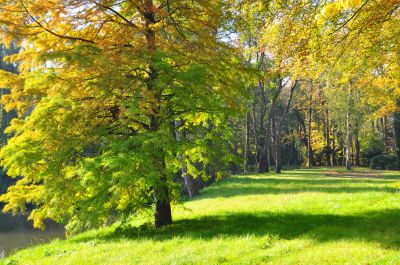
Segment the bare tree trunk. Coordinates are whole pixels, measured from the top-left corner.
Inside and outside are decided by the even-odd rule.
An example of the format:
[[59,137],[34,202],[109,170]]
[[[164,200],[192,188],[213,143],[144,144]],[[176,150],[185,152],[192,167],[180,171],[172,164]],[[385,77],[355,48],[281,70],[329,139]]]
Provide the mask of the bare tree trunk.
[[260,150],[259,141],[259,136],[257,128],[257,123],[256,106],[256,102],[254,102],[253,105],[252,116],[253,114],[253,132],[254,136],[255,152],[255,158],[257,166],[258,168],[259,164],[259,158],[260,160],[259,153],[259,148]]
[[[268,102],[268,97],[264,89],[264,82],[261,80],[259,80],[259,88],[262,100],[263,100],[263,108],[261,108],[260,127],[261,128],[263,129],[262,142],[263,143],[260,147],[259,158],[257,166],[257,170],[260,174],[261,173],[269,172],[269,167],[270,165],[268,157],[269,157],[268,147],[269,141],[268,136],[269,138],[270,118],[270,112],[268,115],[267,120],[265,126],[264,123],[264,119],[266,110],[266,106]],[[272,102],[271,109],[273,105],[273,103]]]
[[388,140],[389,140],[388,133],[388,128],[387,119],[388,118],[384,117],[382,119],[382,125],[384,142],[385,152],[387,155],[390,151],[390,144]]
[[328,108],[326,108],[326,143],[326,147],[327,151],[326,155],[327,161],[326,160],[327,166],[332,166],[331,155],[332,152],[331,147],[330,131],[330,127],[329,112]]
[[267,121],[263,142],[263,146],[261,151],[260,153],[259,162],[257,166],[257,169],[258,173],[264,173],[269,172],[269,165],[270,167],[269,158],[269,151],[268,153],[269,147],[268,149],[269,141],[269,135],[270,121]]
[[276,140],[275,157],[275,173],[281,173],[282,166],[281,147],[282,143],[281,142],[281,134],[282,133],[278,132],[276,134]]
[[355,145],[355,166],[359,166],[361,165],[360,162],[360,146],[359,137],[358,128],[355,132],[355,139],[354,137]]
[[200,189],[199,184],[191,175],[187,173],[187,169],[186,166],[183,170],[182,168],[182,172],[186,172],[181,176],[183,177],[185,186],[188,192],[189,197],[192,198],[198,195],[199,195],[199,191]]
[[279,149],[278,137],[276,121],[278,119],[274,116],[278,114],[272,114],[271,125],[271,137],[272,143],[273,155],[275,166],[275,171],[276,173],[280,173],[279,157],[278,158],[279,153],[278,149]]
[[332,139],[332,165],[335,166],[337,165],[336,148],[336,135],[335,131],[334,131]]
[[245,143],[244,150],[244,156],[243,167],[243,171],[245,174],[248,173],[248,166],[249,154],[250,136],[250,113],[247,113],[246,118],[246,125],[245,134],[245,138],[244,145]]
[[308,125],[308,143],[307,147],[308,155],[308,167],[312,167],[313,165],[311,164],[312,158],[312,146],[311,148],[312,142],[312,137],[311,133],[312,129],[311,127],[312,123],[312,113],[313,109],[312,105],[313,95],[312,96],[313,90],[313,82],[311,79],[310,90],[309,102]]
[[347,170],[351,170],[351,149],[350,151],[352,139],[351,138],[350,118],[349,115],[350,117],[349,109],[346,113],[346,151],[345,149],[346,155],[346,168]]

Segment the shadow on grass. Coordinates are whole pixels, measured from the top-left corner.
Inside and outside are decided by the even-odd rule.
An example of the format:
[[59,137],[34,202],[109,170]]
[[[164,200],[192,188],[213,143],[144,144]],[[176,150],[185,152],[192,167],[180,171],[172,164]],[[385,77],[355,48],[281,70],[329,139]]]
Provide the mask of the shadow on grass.
[[299,213],[278,213],[265,212],[257,214],[237,214],[217,216],[209,216],[197,219],[191,219],[177,220],[170,226],[157,230],[140,231],[132,229],[121,230],[119,234],[113,233],[101,236],[76,239],[79,242],[94,240],[107,241],[117,240],[121,238],[129,238],[133,240],[143,240],[164,241],[176,237],[194,239],[210,240],[217,237],[234,237],[250,235],[261,236],[269,235],[281,239],[310,238],[322,242],[346,239],[380,243],[383,248],[400,249],[400,240],[398,236],[400,232],[399,219],[400,221],[400,210],[393,210],[374,212],[368,212],[362,215],[347,216],[324,214],[318,215]]
[[[216,184],[208,189],[200,196],[194,200],[198,200],[216,198],[224,198],[247,195],[268,194],[278,194],[297,193],[312,192],[335,193],[351,193],[374,192],[380,192],[395,193],[400,191],[398,188],[386,186],[386,185],[397,181],[393,180],[361,179],[323,178],[323,177],[311,179],[304,179],[288,178],[284,176],[281,178],[255,178],[242,176],[229,179],[221,183]],[[371,184],[376,184],[375,186],[371,186]]]
[[[400,171],[398,175],[385,175],[386,171],[362,171],[358,170],[346,171],[346,170],[331,168],[333,169],[326,168],[322,169],[318,169],[314,170],[303,169],[292,171],[285,171],[281,176],[298,177],[305,177],[315,179],[320,179],[326,177],[337,178],[341,179],[343,178],[357,180],[362,180],[369,179],[375,181],[388,181],[386,180],[400,181]],[[279,175],[275,175],[273,176],[279,177]]]

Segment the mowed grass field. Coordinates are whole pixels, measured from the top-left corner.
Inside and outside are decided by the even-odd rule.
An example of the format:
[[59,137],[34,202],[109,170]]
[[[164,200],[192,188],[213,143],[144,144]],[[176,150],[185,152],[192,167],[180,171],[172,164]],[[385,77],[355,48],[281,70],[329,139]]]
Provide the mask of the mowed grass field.
[[64,241],[55,241],[49,244],[34,247],[17,252],[4,260],[4,264],[169,264],[363,264],[400,264],[400,172],[374,171],[358,168],[348,172],[341,168],[310,169],[288,170],[279,175],[273,173],[235,176],[217,183],[205,189],[198,198],[173,207],[174,224],[160,230],[149,230],[141,231],[133,229],[116,233],[114,228],[107,228],[82,234]]

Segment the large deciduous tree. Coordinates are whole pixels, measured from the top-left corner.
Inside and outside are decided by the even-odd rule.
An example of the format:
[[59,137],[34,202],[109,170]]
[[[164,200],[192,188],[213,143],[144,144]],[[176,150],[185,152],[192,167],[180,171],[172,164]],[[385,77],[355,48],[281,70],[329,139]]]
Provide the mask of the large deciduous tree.
[[[16,39],[21,47],[21,52],[10,59],[20,62],[20,74],[16,75],[3,72],[1,79],[3,85],[11,88],[11,94],[2,98],[7,109],[16,109],[19,115],[7,130],[14,136],[0,152],[1,162],[11,176],[22,178],[0,199],[7,203],[4,209],[10,211],[24,210],[27,202],[36,205],[30,216],[36,227],[43,227],[43,219],[48,218],[67,223],[70,230],[89,228],[112,222],[154,204],[156,228],[172,223],[170,202],[175,198],[173,177],[181,168],[186,167],[191,175],[201,175],[206,172],[191,165],[212,163],[218,156],[218,165],[231,159],[221,154],[229,150],[229,131],[225,121],[228,112],[237,106],[241,96],[238,75],[235,71],[240,69],[230,47],[225,43],[220,30],[224,16],[222,1],[200,0],[144,0],[120,1],[116,0],[14,1],[2,0],[0,19],[2,34],[6,42]],[[190,137],[177,140],[174,133],[183,129]],[[178,129],[174,123],[178,118],[181,122]]]

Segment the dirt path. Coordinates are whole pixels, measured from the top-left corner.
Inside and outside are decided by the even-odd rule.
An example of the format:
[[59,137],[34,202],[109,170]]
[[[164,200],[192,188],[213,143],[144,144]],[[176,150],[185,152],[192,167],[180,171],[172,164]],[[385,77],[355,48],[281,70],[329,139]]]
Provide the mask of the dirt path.
[[328,171],[324,172],[324,175],[328,177],[347,178],[369,178],[386,179],[390,179],[391,177],[386,176],[380,172],[376,171],[369,172],[363,171],[353,171],[343,172],[331,170],[332,171]]

